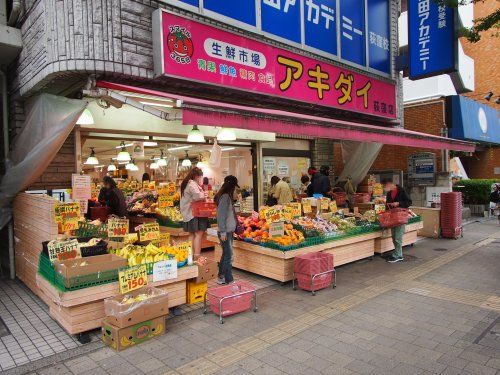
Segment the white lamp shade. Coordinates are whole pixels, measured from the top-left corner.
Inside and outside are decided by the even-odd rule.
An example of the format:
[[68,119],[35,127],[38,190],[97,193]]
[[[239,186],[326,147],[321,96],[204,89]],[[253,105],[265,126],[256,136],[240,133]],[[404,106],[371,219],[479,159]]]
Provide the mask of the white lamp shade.
[[110,172],[118,170],[117,169],[115,165],[114,164],[110,164],[107,169],[109,173]]
[[192,164],[190,160],[191,159],[185,158],[182,162],[181,166],[182,165],[184,167],[190,167]]
[[90,125],[94,124],[94,120],[92,114],[88,109],[84,109],[84,110],[78,119],[76,123],[76,124],[81,125]]
[[126,151],[120,151],[117,156],[117,161],[124,162],[122,161],[127,161],[127,162],[131,160],[131,158],[130,154]]
[[139,170],[138,166],[134,164],[130,170],[133,171],[138,171]]
[[233,129],[229,128],[223,128],[218,132],[217,136],[217,140],[220,141],[235,141],[236,139],[236,135]]
[[200,130],[196,127],[196,124],[188,134],[187,141],[190,142],[197,143],[201,143],[205,142],[205,140],[204,136]]
[[166,159],[162,158],[161,158],[156,162],[159,167],[164,167],[168,165],[166,164],[168,164]]
[[157,170],[155,169],[159,169],[159,164],[158,166],[157,162],[152,162],[150,165],[150,169]]
[[87,165],[98,165],[99,163],[98,159],[94,156],[89,156],[84,164]]
[[125,169],[128,170],[133,170],[134,164],[130,162],[126,164]]

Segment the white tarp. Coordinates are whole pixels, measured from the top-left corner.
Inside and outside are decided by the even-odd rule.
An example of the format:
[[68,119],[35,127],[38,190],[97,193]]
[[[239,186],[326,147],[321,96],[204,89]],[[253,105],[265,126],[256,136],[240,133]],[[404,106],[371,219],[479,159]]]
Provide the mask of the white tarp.
[[344,168],[339,177],[338,181],[346,180],[347,176],[351,176],[353,186],[356,187],[363,180],[370,169],[373,163],[376,159],[382,147],[382,143],[369,143],[353,141],[341,141],[343,164],[344,162]]
[[14,141],[12,149],[8,156],[6,173],[0,183],[0,229],[10,221],[11,215],[10,203],[17,193],[25,189],[37,179],[49,165],[67,138],[87,103],[81,100],[76,100],[48,94],[41,94],[33,100],[32,105],[27,114],[24,125],[19,134]]

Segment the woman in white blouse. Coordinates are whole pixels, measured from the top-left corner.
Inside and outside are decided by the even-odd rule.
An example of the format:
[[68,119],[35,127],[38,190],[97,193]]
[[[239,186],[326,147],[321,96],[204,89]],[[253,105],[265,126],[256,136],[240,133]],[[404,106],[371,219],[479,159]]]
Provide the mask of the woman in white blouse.
[[208,229],[208,218],[194,217],[192,211],[192,203],[198,201],[202,201],[206,199],[206,192],[202,189],[203,179],[203,173],[201,169],[197,167],[193,167],[181,183],[181,193],[180,208],[183,219],[183,230],[189,233],[194,255],[200,255],[201,251],[201,245],[203,234]]

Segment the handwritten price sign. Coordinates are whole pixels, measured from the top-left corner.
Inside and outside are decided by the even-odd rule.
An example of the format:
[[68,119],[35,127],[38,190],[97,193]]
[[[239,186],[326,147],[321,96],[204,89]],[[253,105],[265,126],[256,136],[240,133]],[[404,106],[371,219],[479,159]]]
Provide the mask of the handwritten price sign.
[[270,237],[274,238],[275,237],[280,237],[284,235],[284,222],[282,221],[278,222],[274,222],[269,225],[269,233]]
[[332,213],[336,213],[338,210],[337,204],[335,200],[333,200],[330,204],[330,210]]
[[328,198],[322,198],[320,199],[321,205],[321,210],[323,211],[327,211],[329,208],[330,199]]
[[160,238],[160,234],[159,225],[158,223],[145,223],[147,224],[142,224],[139,228],[139,239],[141,242],[150,241],[156,240]]
[[304,214],[310,213],[312,212],[311,201],[308,199],[303,199],[302,202],[302,207]]
[[158,207],[160,208],[173,207],[174,205],[173,197],[172,196],[164,195],[159,195],[158,198]]
[[108,237],[124,237],[128,234],[129,228],[129,220],[127,219],[111,218],[108,221]]
[[81,252],[76,239],[64,241],[50,241],[48,244],[48,248],[49,258],[51,262],[57,261],[61,261],[70,259],[81,258]]
[[271,223],[283,220],[284,218],[283,212],[282,209],[274,208],[276,207],[272,207],[268,209],[264,212],[264,216],[267,222]]
[[148,281],[147,270],[146,265],[141,265],[133,267],[120,271],[119,272],[119,283],[120,293],[124,294],[129,292],[140,288],[147,285]]
[[300,217],[302,214],[302,207],[301,203],[297,202],[292,202],[294,203],[289,203],[284,207],[289,207],[291,210],[291,214],[293,218]]

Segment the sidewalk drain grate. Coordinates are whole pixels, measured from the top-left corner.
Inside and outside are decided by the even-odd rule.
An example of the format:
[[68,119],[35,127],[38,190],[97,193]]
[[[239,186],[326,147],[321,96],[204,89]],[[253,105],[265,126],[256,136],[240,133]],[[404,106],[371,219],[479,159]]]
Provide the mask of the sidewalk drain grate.
[[443,252],[449,250],[446,248],[435,248],[432,250],[437,251]]
[[9,335],[11,334],[9,330],[4,322],[0,316],[0,337],[4,337]]

